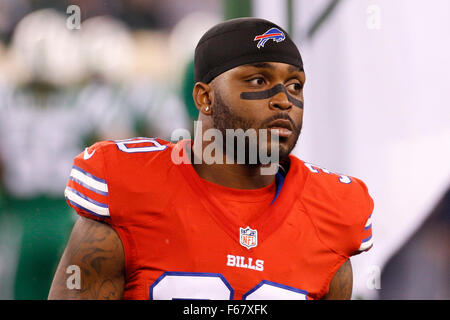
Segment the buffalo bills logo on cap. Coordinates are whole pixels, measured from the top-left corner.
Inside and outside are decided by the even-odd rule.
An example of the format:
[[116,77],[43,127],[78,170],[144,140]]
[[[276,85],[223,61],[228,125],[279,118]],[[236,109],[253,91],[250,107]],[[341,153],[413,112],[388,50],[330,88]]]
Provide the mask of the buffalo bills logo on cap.
[[280,42],[285,40],[285,36],[283,32],[277,28],[276,29],[275,27],[270,29],[263,34],[261,35],[257,35],[254,39],[254,41],[259,41],[257,45],[258,49],[264,46],[267,41],[271,39],[275,41],[276,42]]

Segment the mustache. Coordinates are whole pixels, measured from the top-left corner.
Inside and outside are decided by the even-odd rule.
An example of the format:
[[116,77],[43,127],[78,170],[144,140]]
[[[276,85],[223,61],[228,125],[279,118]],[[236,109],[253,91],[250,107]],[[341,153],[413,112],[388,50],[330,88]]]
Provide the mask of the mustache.
[[263,128],[267,128],[268,124],[276,120],[287,120],[291,123],[292,127],[296,133],[299,129],[299,126],[295,124],[295,123],[290,116],[286,113],[278,113],[266,119],[261,123],[261,127]]

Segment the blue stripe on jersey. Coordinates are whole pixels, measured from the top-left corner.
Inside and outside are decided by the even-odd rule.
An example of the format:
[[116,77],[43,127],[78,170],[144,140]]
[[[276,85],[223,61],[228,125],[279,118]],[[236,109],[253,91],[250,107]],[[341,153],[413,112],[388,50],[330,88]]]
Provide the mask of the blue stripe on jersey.
[[87,212],[95,216],[103,218],[110,218],[110,216],[100,215],[80,205],[72,201],[66,197],[66,199],[70,204]]
[[97,181],[102,183],[106,184],[108,183],[104,180],[95,176],[80,168],[74,165],[73,166],[72,168],[77,170],[84,174],[85,175]]
[[372,238],[372,235],[370,235],[370,236],[362,240],[362,243],[364,243],[368,241]]
[[67,189],[84,199],[92,203],[93,204],[103,208],[108,208],[108,204],[101,203],[90,198],[74,189],[69,187],[66,187]]
[[71,180],[84,187],[85,188],[90,190],[96,193],[104,196],[108,196],[108,192],[104,192],[95,188],[92,187],[73,177],[69,177],[69,180]]

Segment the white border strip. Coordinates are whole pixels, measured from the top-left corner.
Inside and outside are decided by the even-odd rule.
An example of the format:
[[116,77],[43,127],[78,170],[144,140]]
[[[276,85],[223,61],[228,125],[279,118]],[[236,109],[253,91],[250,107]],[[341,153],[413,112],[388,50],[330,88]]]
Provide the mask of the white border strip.
[[73,192],[67,188],[66,188],[64,193],[67,198],[71,201],[81,206],[82,207],[87,209],[101,216],[110,216],[109,209],[110,208],[104,208],[94,204],[85,199],[84,199]]
[[96,190],[100,191],[104,193],[108,193],[108,187],[106,183],[103,183],[92,178],[80,171],[75,168],[72,168],[70,175],[72,177],[82,182],[92,188]]

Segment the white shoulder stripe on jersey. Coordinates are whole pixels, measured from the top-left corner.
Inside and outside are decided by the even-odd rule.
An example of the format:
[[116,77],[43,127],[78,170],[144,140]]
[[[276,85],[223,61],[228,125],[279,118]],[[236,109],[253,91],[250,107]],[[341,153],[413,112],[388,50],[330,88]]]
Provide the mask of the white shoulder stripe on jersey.
[[108,209],[107,205],[101,206],[94,203],[86,199],[75,193],[73,189],[72,189],[67,186],[64,193],[66,198],[75,203],[81,207],[101,216],[106,216],[104,217],[110,216],[109,211],[109,207]]
[[372,220],[371,215],[370,215],[365,225],[365,228],[367,228],[372,224]]
[[107,195],[108,191],[108,187],[106,183],[97,180],[88,175],[74,167],[73,167],[70,174],[70,177],[80,181],[87,186],[104,194],[106,193]]
[[373,238],[371,235],[370,238],[363,240],[363,241],[360,246],[359,251],[364,251],[370,248],[373,244]]

